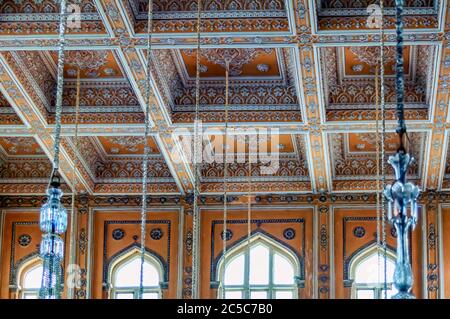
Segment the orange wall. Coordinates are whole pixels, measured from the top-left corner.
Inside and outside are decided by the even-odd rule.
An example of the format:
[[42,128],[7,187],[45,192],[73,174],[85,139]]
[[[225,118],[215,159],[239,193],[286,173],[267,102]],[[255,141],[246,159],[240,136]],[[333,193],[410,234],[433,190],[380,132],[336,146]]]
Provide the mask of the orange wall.
[[[350,288],[344,288],[344,269],[346,264],[350,261],[352,254],[376,241],[377,224],[376,219],[376,211],[372,209],[356,208],[335,208],[333,213],[334,215],[334,251],[335,273],[335,298],[349,298]],[[421,298],[422,294],[422,276],[421,278],[422,268],[421,229],[419,221],[415,231],[413,232],[411,245],[412,249],[412,258],[411,258],[414,277],[413,293],[417,298]],[[391,226],[387,223],[387,244],[395,250],[396,244],[396,239],[391,233]],[[358,237],[354,235],[354,229],[359,226],[363,228],[365,232],[364,236]]]
[[[92,285],[92,298],[107,298],[107,291],[102,289],[102,284],[107,272],[107,267],[112,257],[121,252],[134,245],[139,247],[140,243],[140,212],[108,211],[94,211],[93,246]],[[178,264],[179,216],[180,212],[176,209],[171,211],[149,212],[147,216],[146,237],[146,248],[160,256],[167,265],[168,269],[169,283],[168,289],[164,294],[164,298],[177,298]],[[164,234],[161,239],[155,240],[150,237],[150,231],[156,228],[160,228]],[[124,237],[119,240],[115,240],[112,236],[113,229],[122,229],[125,233]]]
[[[299,289],[299,298],[311,298],[313,293],[312,281],[313,275],[313,266],[312,262],[313,258],[312,248],[313,236],[313,209],[292,209],[288,208],[280,209],[275,208],[270,210],[253,208],[252,213],[252,225],[251,229],[252,233],[260,231],[274,238],[285,245],[292,250],[305,261],[305,288]],[[200,294],[201,298],[217,298],[217,289],[211,289],[210,285],[214,275],[211,273],[212,265],[216,265],[222,253],[222,239],[221,234],[223,230],[223,214],[222,210],[201,210],[201,236],[200,240],[201,250]],[[233,234],[231,239],[227,243],[227,249],[243,239],[247,238],[247,209],[230,209],[228,212],[228,218],[227,229],[231,230]],[[290,240],[286,239],[283,235],[284,229],[291,228],[295,230],[295,237]]]
[[[6,212],[5,215],[3,227],[1,263],[1,283],[0,298],[13,298],[14,296],[9,293],[9,285],[10,277],[14,276],[12,272],[19,265],[20,261],[30,256],[39,252],[39,242],[40,244],[42,234],[39,228],[39,212],[15,211],[13,212]],[[18,241],[21,235],[29,235],[31,239],[30,243],[26,246],[21,246]],[[66,252],[69,250],[68,241],[66,241]],[[65,258],[67,263],[68,259],[69,258]],[[69,225],[67,229],[71,229]]]

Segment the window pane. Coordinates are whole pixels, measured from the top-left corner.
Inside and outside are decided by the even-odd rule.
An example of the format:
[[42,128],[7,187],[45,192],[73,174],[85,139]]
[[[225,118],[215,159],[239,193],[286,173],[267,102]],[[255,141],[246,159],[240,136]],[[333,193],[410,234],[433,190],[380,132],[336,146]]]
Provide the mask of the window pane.
[[23,287],[26,288],[40,288],[41,286],[42,275],[43,271],[43,268],[40,264],[40,266],[35,267],[26,272],[24,276],[23,283]]
[[277,284],[294,284],[294,269],[291,263],[284,257],[279,254],[275,253],[274,256],[274,283]]
[[243,285],[244,281],[245,257],[243,254],[236,258],[231,261],[226,267],[225,272],[225,279],[224,281],[225,285]]
[[[139,257],[135,257],[128,262],[121,266],[117,271],[116,276],[116,280],[114,284],[115,287],[135,287],[139,286],[140,282],[140,271],[141,261]],[[153,265],[146,261],[144,263],[144,275],[143,282],[144,286],[159,286],[159,275],[157,269]]]
[[143,299],[159,299],[159,294],[157,293],[143,293]]
[[242,299],[242,291],[226,291],[225,294],[225,299]]
[[293,299],[293,292],[291,291],[276,291],[275,294],[275,299]]
[[24,299],[38,299],[38,294],[36,293],[24,293],[23,298]]
[[250,251],[250,284],[269,284],[269,249],[262,245],[258,245],[251,248]]
[[250,299],[267,299],[267,291],[251,291],[250,295]]
[[359,289],[361,290],[357,290],[357,299],[375,299],[374,295],[374,291],[372,290],[363,290]]
[[[382,254],[380,257],[381,268],[378,272],[378,256],[376,252],[368,258],[364,260],[358,264],[355,273],[355,283],[368,283],[372,284],[380,282],[384,282],[384,257]],[[395,263],[391,260],[387,258],[387,268],[386,266],[387,282],[392,283],[393,279],[393,275],[395,267]]]
[[133,293],[117,293],[116,295],[116,299],[134,299],[134,297]]

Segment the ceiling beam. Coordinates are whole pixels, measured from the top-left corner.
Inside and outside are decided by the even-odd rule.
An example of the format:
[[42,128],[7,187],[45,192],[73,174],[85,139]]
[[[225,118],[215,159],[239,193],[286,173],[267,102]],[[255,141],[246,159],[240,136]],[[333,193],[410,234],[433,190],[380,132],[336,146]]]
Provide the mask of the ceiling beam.
[[448,111],[450,100],[450,67],[447,65],[450,58],[449,36],[450,26],[450,17],[449,10],[445,10],[445,36],[442,41],[440,59],[438,65],[438,83],[431,112],[433,125],[431,135],[428,155],[426,160],[427,166],[426,177],[424,188],[432,190],[440,189],[444,178],[447,152],[447,138],[446,138],[448,126]]
[[[46,124],[45,115],[40,112],[44,107],[33,92],[33,86],[29,81],[19,66],[15,64],[14,60],[9,53],[2,53],[0,56],[0,90],[28,129],[28,133],[34,137],[51,162],[53,159],[53,155],[54,142],[53,133],[47,129]],[[61,142],[60,149],[60,167],[59,172],[68,185],[72,185],[73,177],[73,165],[75,156],[71,150],[68,150]],[[76,168],[77,181],[77,191],[82,192],[88,192],[93,190],[94,183],[89,176],[88,172],[80,165]]]
[[[133,40],[134,30],[132,30],[131,18],[127,16],[127,12],[119,2],[114,0],[99,0],[101,6],[107,21],[114,33],[113,36],[119,38],[119,44],[118,53],[125,70],[145,113],[146,107],[145,88],[147,68],[137,47]],[[166,108],[161,99],[156,98],[158,93],[154,80],[152,82],[152,93],[150,99],[151,106],[150,111],[150,116],[153,128],[159,136],[156,139],[168,166],[181,192],[186,193],[191,192],[193,188],[193,175],[188,164],[179,160],[183,158],[182,151],[170,129],[171,123],[170,117]],[[145,44],[145,37],[143,42],[141,38],[142,44]]]

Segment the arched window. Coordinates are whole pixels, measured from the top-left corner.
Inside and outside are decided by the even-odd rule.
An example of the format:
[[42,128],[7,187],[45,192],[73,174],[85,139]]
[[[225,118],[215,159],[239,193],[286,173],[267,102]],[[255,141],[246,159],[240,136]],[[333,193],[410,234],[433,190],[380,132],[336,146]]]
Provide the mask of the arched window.
[[[353,290],[352,297],[355,299],[384,299],[385,295],[384,275],[385,271],[385,267],[384,254],[382,250],[378,250],[375,245],[354,257],[353,261],[350,265],[351,278],[353,279]],[[389,249],[386,256],[386,266],[387,298],[390,299],[390,297],[398,292],[393,285],[393,276],[395,268],[395,256]]]
[[38,299],[39,294],[39,290],[41,286],[41,283],[43,271],[43,267],[42,263],[40,259],[36,259],[22,266],[19,272],[19,298],[24,299]]
[[249,246],[246,241],[238,247],[234,248],[227,253],[225,259],[225,267],[223,264],[223,257],[219,265],[219,280],[221,284],[219,291],[219,298],[223,296],[223,291],[226,299],[290,299],[297,298],[297,287],[295,278],[299,273],[299,263],[297,257],[279,244],[261,235],[253,237]]
[[[139,295],[140,277],[141,256],[137,249],[131,253],[117,260],[111,268],[111,272],[110,276],[111,280],[111,298],[116,299],[138,299]],[[162,267],[158,261],[154,257],[147,253],[144,255],[144,264],[143,271],[144,275],[143,280],[144,291],[143,295],[143,299],[157,299],[161,298],[160,280],[161,280],[163,272]]]

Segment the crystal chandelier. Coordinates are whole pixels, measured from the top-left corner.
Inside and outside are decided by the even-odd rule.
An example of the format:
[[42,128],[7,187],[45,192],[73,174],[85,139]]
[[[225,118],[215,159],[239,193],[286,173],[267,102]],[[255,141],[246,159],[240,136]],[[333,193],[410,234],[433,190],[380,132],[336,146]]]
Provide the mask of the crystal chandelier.
[[43,233],[42,240],[40,246],[40,255],[43,260],[43,272],[39,297],[41,299],[60,299],[63,288],[63,281],[62,264],[64,257],[64,242],[61,236],[67,230],[67,212],[61,203],[62,192],[60,188],[60,177],[58,176],[61,132],[62,95],[63,87],[64,55],[65,34],[66,20],[66,0],[60,0],[59,44],[57,74],[56,113],[54,144],[53,168],[47,193],[47,201],[42,207],[40,211],[40,228]]
[[40,229],[44,234],[40,246],[40,254],[43,259],[43,269],[44,269],[40,293],[40,298],[45,299],[58,299],[61,297],[62,285],[62,277],[61,265],[64,255],[64,242],[61,236],[67,230],[67,212],[60,201],[62,194],[60,187],[60,180],[57,175],[53,175],[51,183],[47,191],[48,200],[42,207],[40,211]]
[[406,176],[408,168],[414,159],[405,149],[404,142],[406,131],[406,126],[404,118],[404,77],[403,54],[403,24],[402,17],[404,0],[396,0],[396,20],[397,48],[396,79],[397,107],[398,123],[396,131],[399,137],[400,145],[395,156],[390,156],[388,161],[394,169],[396,179],[392,185],[387,185],[384,190],[384,194],[388,202],[388,209],[387,216],[390,222],[395,228],[397,232],[397,257],[393,281],[398,293],[391,298],[395,299],[413,299],[415,298],[411,292],[413,281],[408,238],[409,232],[414,229],[418,219],[418,210],[417,199],[419,195],[419,188],[411,182],[407,182]]

